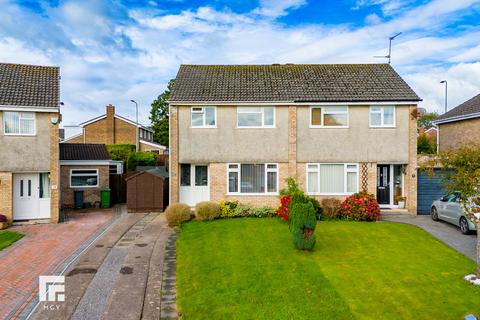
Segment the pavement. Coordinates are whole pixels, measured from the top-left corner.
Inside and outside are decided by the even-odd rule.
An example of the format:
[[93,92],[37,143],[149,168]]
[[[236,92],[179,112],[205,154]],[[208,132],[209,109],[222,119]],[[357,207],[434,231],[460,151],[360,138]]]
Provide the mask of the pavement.
[[476,261],[476,253],[477,237],[476,233],[467,235],[462,234],[458,227],[443,221],[433,221],[429,215],[421,215],[413,216],[408,214],[382,213],[382,221],[387,221],[403,223],[415,225],[423,229],[428,232],[433,236],[459,252],[470,258],[474,261]]
[[0,319],[22,319],[27,316],[38,299],[38,283],[40,275],[50,275],[60,272],[70,261],[71,257],[84,248],[94,238],[117,219],[113,209],[106,209],[81,213],[69,214],[68,222],[60,224],[41,224],[16,226],[9,229],[23,233],[24,237],[9,247],[0,252]]

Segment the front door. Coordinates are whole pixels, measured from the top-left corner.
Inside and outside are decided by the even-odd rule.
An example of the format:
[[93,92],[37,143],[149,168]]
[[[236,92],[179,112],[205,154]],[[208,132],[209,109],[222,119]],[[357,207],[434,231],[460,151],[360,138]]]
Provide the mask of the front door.
[[40,174],[36,173],[24,173],[20,174],[14,174],[14,183],[13,220],[45,219],[50,217],[50,211],[49,209],[50,199],[42,196],[40,190]]
[[390,203],[390,165],[377,165],[377,200],[380,205],[389,205]]
[[187,204],[191,206],[195,206],[198,202],[207,201],[210,199],[208,165],[180,164],[180,202]]

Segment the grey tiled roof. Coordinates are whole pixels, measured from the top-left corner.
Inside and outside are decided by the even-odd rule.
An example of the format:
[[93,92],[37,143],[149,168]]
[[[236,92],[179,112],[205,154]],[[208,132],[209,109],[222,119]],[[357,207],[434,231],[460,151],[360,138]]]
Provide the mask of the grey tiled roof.
[[389,64],[317,64],[303,65],[288,64],[284,65],[181,65],[176,78],[169,102],[317,102],[412,101],[421,100],[417,95],[395,71]]
[[59,105],[59,67],[25,65],[17,64],[0,63],[0,105],[17,106],[29,106],[41,108],[43,107],[50,108],[57,108]]
[[105,145],[103,144],[76,144],[63,143],[59,144],[60,150],[60,160],[110,160],[110,157]]
[[456,107],[452,109],[438,118],[437,121],[450,120],[448,119],[466,116],[477,113],[480,113],[480,94],[479,94]]

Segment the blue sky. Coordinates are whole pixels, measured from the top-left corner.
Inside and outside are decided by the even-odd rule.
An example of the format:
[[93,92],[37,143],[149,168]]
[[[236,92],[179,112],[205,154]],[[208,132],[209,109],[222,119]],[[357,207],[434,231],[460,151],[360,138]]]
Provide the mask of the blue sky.
[[65,124],[75,124],[103,113],[105,104],[113,103],[122,115],[133,118],[135,112],[130,99],[138,100],[140,107],[140,119],[148,124],[149,105],[164,89],[169,79],[174,78],[180,64],[360,63],[377,63],[386,61],[373,57],[387,54],[388,37],[398,32],[403,32],[394,42],[392,65],[424,100],[420,105],[431,111],[443,111],[443,87],[439,82],[446,78],[449,83],[449,106],[453,107],[480,92],[480,0],[435,0],[431,1],[401,0],[230,0],[158,0],[144,1],[122,0],[58,0],[42,1],[20,0],[0,0],[0,61],[61,66],[61,99],[66,104],[62,109]]

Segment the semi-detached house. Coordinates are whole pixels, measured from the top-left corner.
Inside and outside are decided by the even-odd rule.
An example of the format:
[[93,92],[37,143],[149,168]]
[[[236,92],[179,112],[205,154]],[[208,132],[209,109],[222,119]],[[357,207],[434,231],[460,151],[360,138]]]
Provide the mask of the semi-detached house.
[[417,102],[421,100],[389,64],[288,65],[182,65],[178,72],[170,98],[170,203],[181,202],[193,205],[200,201],[236,200],[257,205],[278,205],[278,191],[284,187],[286,177],[294,177],[306,192],[320,200],[329,197],[343,199],[354,192],[365,190],[375,195],[382,207],[397,208],[396,196],[405,196],[409,212],[416,214],[416,173]]

